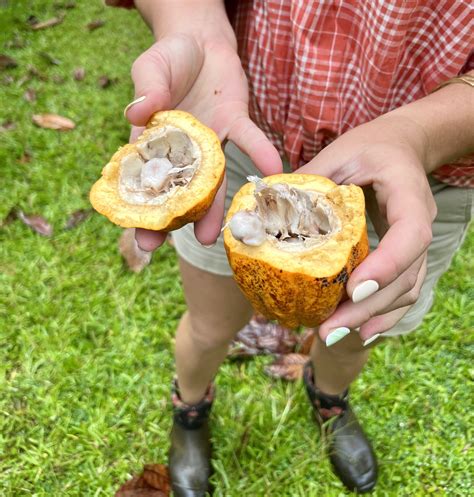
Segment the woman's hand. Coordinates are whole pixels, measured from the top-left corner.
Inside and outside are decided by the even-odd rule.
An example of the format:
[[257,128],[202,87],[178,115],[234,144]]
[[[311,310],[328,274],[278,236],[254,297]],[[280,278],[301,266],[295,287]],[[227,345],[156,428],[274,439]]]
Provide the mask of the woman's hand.
[[366,188],[367,209],[381,240],[378,246],[352,273],[347,284],[347,293],[351,299],[342,303],[333,314],[319,328],[320,337],[325,340],[332,331],[340,327],[359,328],[361,339],[367,342],[370,338],[391,328],[398,322],[417,299],[426,273],[426,253],[432,238],[431,226],[436,214],[436,207],[423,165],[425,159],[426,139],[423,129],[410,119],[388,114],[347,132],[319,153],[316,158],[297,172],[318,174],[328,177],[339,184],[355,184]]
[[[279,173],[282,167],[280,156],[274,147],[259,128],[250,119],[248,113],[248,92],[247,81],[237,53],[235,37],[227,19],[214,19],[211,12],[199,13],[196,4],[189,13],[191,24],[186,30],[186,13],[182,13],[178,32],[170,25],[157,27],[164,35],[135,61],[132,67],[132,74],[137,102],[126,109],[126,116],[135,127],[144,126],[153,113],[160,110],[177,108],[191,113],[217,133],[221,141],[231,140],[253,160],[259,170],[265,175]],[[219,235],[223,219],[226,182],[224,182],[212,206],[203,219],[195,224],[195,233],[198,240],[205,245],[213,244]],[[161,245],[167,234],[137,228],[136,236],[139,246],[145,250],[151,251]],[[135,139],[143,128],[132,130],[131,140]],[[173,15],[169,21],[173,24]]]

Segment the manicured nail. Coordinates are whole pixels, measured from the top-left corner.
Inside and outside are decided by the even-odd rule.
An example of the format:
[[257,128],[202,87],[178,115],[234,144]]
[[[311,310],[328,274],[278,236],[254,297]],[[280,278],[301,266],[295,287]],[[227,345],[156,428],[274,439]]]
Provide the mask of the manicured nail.
[[352,294],[352,302],[356,303],[360,302],[365,299],[377,292],[379,288],[379,284],[374,280],[367,280],[357,285],[354,290]]
[[340,327],[331,331],[329,335],[326,338],[326,346],[328,347],[334,344],[339,341],[343,338],[350,333],[350,329],[346,327]]
[[141,102],[145,100],[146,98],[146,96],[141,96],[136,99],[128,104],[125,108],[123,113],[124,115],[125,118],[126,116],[126,114],[130,108],[136,104]]
[[379,333],[377,334],[376,334],[364,341],[363,345],[364,347],[368,345],[377,339],[381,334]]

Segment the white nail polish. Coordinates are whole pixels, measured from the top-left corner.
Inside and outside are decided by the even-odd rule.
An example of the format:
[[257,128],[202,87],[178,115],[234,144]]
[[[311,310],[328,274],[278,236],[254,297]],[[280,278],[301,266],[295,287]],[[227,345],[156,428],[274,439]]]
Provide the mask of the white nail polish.
[[377,334],[376,334],[364,341],[363,345],[364,347],[368,345],[374,341],[379,337],[382,335],[379,333]]
[[328,347],[336,343],[346,336],[350,333],[350,329],[346,327],[340,327],[331,331],[329,335],[326,338],[325,342],[327,347]]
[[137,104],[145,100],[146,98],[146,96],[141,96],[129,103],[125,108],[123,112],[125,118],[126,116],[126,114],[129,109],[136,104]]
[[374,280],[367,280],[357,285],[354,290],[352,294],[352,302],[356,303],[360,302],[365,299],[377,292],[379,288],[379,284]]

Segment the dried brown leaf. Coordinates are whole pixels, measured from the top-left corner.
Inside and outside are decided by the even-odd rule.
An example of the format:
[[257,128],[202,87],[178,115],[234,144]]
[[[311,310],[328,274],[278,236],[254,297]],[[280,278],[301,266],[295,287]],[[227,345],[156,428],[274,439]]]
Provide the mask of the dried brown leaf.
[[103,88],[103,89],[107,88],[113,84],[115,84],[117,80],[115,79],[117,78],[111,78],[106,75],[103,75],[99,77],[98,82],[99,87]]
[[16,128],[16,124],[12,121],[8,120],[6,121],[4,121],[0,126],[0,132],[12,131],[13,130]]
[[92,31],[104,26],[105,22],[105,20],[99,19],[89,22],[86,26],[90,32],[91,31]]
[[46,29],[57,25],[63,22],[64,18],[64,16],[57,16],[41,22],[36,18],[34,16],[30,16],[27,21],[31,26],[32,30],[37,30]]
[[13,39],[8,41],[5,45],[8,48],[19,49],[23,48],[27,45],[26,44],[25,40],[21,38],[18,34],[15,34],[14,38]]
[[260,315],[254,315],[247,325],[243,329],[239,331],[229,350],[229,355],[233,357],[247,357],[260,354],[286,354],[293,352],[298,341],[297,337],[293,331],[276,323],[270,322]]
[[295,353],[280,356],[270,365],[265,368],[265,372],[270,376],[287,380],[288,381],[294,381],[300,379],[303,374],[303,365],[309,360],[309,356]]
[[23,95],[25,100],[29,102],[35,102],[37,99],[37,95],[36,90],[32,88],[28,88]]
[[61,61],[50,54],[46,52],[40,52],[40,54],[39,54],[48,64],[53,65],[60,65],[61,63]]
[[135,239],[135,229],[131,228],[126,228],[123,232],[119,240],[119,251],[126,263],[129,269],[136,273],[140,272],[151,263],[151,253],[140,249]]
[[65,230],[69,230],[74,228],[86,220],[91,214],[92,213],[92,209],[79,209],[71,214],[66,223],[64,227]]
[[13,77],[13,76],[7,74],[6,76],[5,74],[1,81],[2,83],[2,85],[11,85],[15,80]]
[[300,354],[309,355],[314,338],[315,334],[315,330],[311,328],[306,328],[303,332],[299,337],[297,350]]
[[123,484],[115,494],[115,497],[168,497],[170,494],[170,488],[168,470],[166,466],[159,464],[154,464],[150,465],[145,465],[144,470],[139,476],[136,476]]
[[18,64],[16,60],[9,56],[4,54],[0,54],[0,67],[3,71],[3,69],[7,69],[14,68],[18,66]]
[[53,233],[53,228],[45,218],[39,215],[26,215],[23,211],[19,210],[17,212],[17,218],[21,220],[24,224],[28,226],[36,232],[41,235],[47,237],[51,236]]
[[65,79],[62,75],[56,74],[52,76],[52,78],[53,82],[57,84],[63,84],[65,81]]
[[76,81],[82,81],[85,77],[85,69],[82,67],[77,67],[79,68],[75,68],[73,72],[73,76]]
[[32,153],[28,150],[24,150],[23,153],[19,159],[17,159],[17,162],[21,164],[25,164],[31,162],[32,157]]
[[155,489],[160,490],[166,494],[168,494],[170,490],[170,482],[167,465],[159,464],[145,464],[144,469],[143,476],[147,484]]
[[42,81],[46,81],[48,80],[48,76],[41,72],[34,66],[32,66],[32,65],[28,67],[28,74],[30,77],[31,78],[36,78]]
[[44,128],[65,131],[71,130],[75,128],[75,123],[71,120],[65,117],[60,116],[55,114],[36,114],[32,116],[33,122],[38,126]]
[[0,226],[3,227],[9,224],[17,219],[18,215],[18,209],[15,207],[13,207],[8,213],[5,217],[1,222]]

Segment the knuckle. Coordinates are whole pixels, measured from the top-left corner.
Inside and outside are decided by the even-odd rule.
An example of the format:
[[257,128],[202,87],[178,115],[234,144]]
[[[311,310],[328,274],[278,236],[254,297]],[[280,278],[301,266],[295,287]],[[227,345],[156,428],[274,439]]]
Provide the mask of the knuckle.
[[421,226],[420,225],[419,234],[419,238],[424,250],[428,248],[432,241],[433,236],[432,232],[432,228],[430,224],[426,224]]
[[412,290],[415,286],[417,282],[418,276],[418,272],[412,271],[408,271],[405,278],[404,290],[408,292]]
[[407,295],[407,299],[406,299],[409,305],[412,305],[417,302],[418,299],[420,294],[420,290],[419,289],[415,287],[406,294]]

